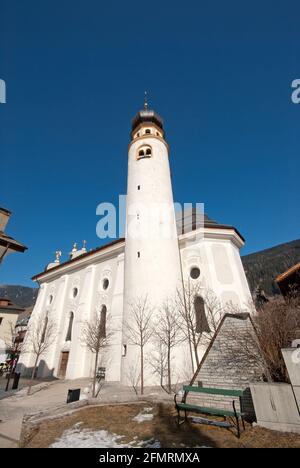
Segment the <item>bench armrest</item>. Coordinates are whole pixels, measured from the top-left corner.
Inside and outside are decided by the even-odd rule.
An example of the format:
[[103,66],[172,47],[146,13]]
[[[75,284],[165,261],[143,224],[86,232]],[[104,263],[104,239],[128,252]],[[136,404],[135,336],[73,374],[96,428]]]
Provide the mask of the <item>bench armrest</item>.
[[[177,397],[181,394],[179,393],[175,393],[174,397],[174,401],[176,408],[178,404],[177,401]],[[181,397],[181,401],[182,403],[182,399]]]

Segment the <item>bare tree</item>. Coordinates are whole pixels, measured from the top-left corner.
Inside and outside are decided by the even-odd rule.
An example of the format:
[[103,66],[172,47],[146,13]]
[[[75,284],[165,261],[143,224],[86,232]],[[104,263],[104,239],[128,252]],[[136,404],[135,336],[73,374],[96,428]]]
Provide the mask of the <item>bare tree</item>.
[[[236,378],[245,376],[246,371],[250,380],[272,380],[268,367],[260,342],[256,327],[254,321],[255,315],[251,316],[248,312],[246,313],[234,306],[232,309],[228,303],[226,313],[241,320],[247,320],[241,328],[238,320],[235,326],[228,326],[223,333],[226,339],[222,349],[222,357],[216,367],[225,368],[231,368],[234,372]],[[251,317],[251,323],[249,321]]]
[[8,390],[10,381],[12,376],[15,371],[18,360],[22,347],[22,341],[20,340],[15,328],[12,323],[9,324],[10,328],[9,334],[7,337],[5,341],[7,354],[8,353],[10,356],[11,360],[11,364],[5,390],[6,391]]
[[221,302],[214,292],[214,291],[210,289],[206,289],[203,293],[203,297],[208,328],[202,326],[201,337],[200,336],[201,343],[205,344],[209,344],[213,337],[218,327],[223,316],[226,311],[222,306]]
[[138,395],[138,387],[140,383],[140,364],[139,359],[135,359],[135,361],[131,363],[127,372],[127,378],[131,385],[136,395]]
[[[300,298],[292,295],[285,300],[281,297],[275,298],[263,305],[258,310],[253,310],[251,316],[253,327],[242,332],[238,329],[232,330],[228,333],[229,351],[229,357],[234,363],[237,370],[244,371],[246,362],[249,368],[255,369],[257,373],[265,380],[271,381],[288,382],[289,378],[282,354],[281,349],[291,346],[291,342],[300,334]],[[225,311],[237,315],[241,314],[244,312],[233,306],[228,306]]]
[[84,322],[82,330],[81,339],[82,343],[86,345],[89,350],[95,355],[93,372],[92,395],[94,397],[96,397],[96,392],[97,372],[99,359],[101,351],[108,347],[114,332],[109,326],[110,320],[110,316],[106,316],[106,308],[99,313],[96,310],[91,319],[91,320]]
[[159,344],[158,367],[160,371],[161,380],[162,380],[166,369],[167,383],[167,390],[170,394],[172,390],[171,371],[171,355],[172,349],[183,341],[184,341],[184,335],[182,334],[180,320],[181,318],[177,311],[176,304],[168,301],[161,307],[157,321],[155,324],[154,333]]
[[199,345],[209,343],[216,330],[222,316],[222,307],[220,302],[212,290],[204,290],[200,282],[192,282],[189,280],[184,283],[183,291],[177,289],[176,300],[176,306],[181,318],[182,331],[189,346],[193,373],[195,370],[194,359],[196,362],[196,367],[198,367],[200,362],[199,353]]
[[141,394],[145,393],[144,392],[144,347],[149,341],[152,335],[153,331],[151,319],[153,310],[149,304],[147,295],[140,298],[135,299],[130,305],[130,321],[124,323],[124,332],[127,338],[131,344],[139,347],[140,351],[140,384]]
[[151,353],[149,361],[149,365],[152,367],[154,374],[159,375],[160,385],[165,391],[164,381],[167,376],[167,351],[166,347],[163,342],[160,338],[156,336],[154,340],[155,350]]
[[57,329],[53,319],[46,313],[39,317],[35,317],[30,320],[28,328],[23,346],[22,351],[31,353],[35,358],[30,381],[29,384],[27,394],[30,394],[32,385],[35,378],[36,370],[38,366],[41,356],[45,354],[49,349],[53,343],[57,335]]
[[260,345],[264,355],[264,358],[267,364],[269,372],[273,380],[277,381],[288,382],[288,375],[281,351],[282,348],[290,347],[293,339],[299,337],[300,329],[300,298],[292,295],[286,300],[280,297],[268,302],[265,306],[258,310],[254,317],[254,321]]

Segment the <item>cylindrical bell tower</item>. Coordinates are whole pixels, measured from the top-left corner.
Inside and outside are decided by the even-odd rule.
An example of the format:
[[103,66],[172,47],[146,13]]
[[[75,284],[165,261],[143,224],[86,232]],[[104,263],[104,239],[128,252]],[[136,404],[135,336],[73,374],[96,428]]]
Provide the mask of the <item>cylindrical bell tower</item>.
[[[127,202],[126,225],[125,264],[124,299],[124,323],[130,323],[132,319],[132,305],[135,301],[147,298],[147,306],[153,310],[153,320],[158,316],[159,310],[166,301],[175,298],[176,289],[181,286],[181,273],[178,241],[175,218],[169,160],[169,148],[165,138],[163,122],[160,116],[145,104],[144,109],[137,113],[132,123],[131,140],[129,145],[128,162]],[[122,383],[129,385],[128,376],[134,363],[139,355],[139,349],[128,341],[125,333],[123,333],[123,348],[126,352],[122,358]],[[155,385],[153,373],[150,369],[145,374],[145,385]],[[152,345],[148,344],[145,351],[148,358]]]

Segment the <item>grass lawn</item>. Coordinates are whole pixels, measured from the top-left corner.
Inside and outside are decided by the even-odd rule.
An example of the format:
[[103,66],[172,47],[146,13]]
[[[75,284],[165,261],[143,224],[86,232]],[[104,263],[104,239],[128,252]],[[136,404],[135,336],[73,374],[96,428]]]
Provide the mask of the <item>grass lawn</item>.
[[272,431],[247,424],[246,431],[242,433],[241,438],[237,440],[235,428],[229,429],[187,422],[178,427],[176,421],[177,412],[172,404],[155,404],[147,403],[130,404],[90,407],[83,408],[67,416],[42,422],[39,428],[33,435],[26,447],[48,447],[52,444],[60,446],[107,447],[113,446],[118,447],[134,446],[139,447],[161,447],[166,448],[179,447],[215,447],[219,448],[238,447],[300,447],[300,435]]

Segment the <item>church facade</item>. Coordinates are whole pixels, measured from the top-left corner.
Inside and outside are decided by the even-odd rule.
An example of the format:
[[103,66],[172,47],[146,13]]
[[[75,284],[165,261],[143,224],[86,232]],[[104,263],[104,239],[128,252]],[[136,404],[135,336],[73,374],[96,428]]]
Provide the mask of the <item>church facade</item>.
[[[94,356],[81,339],[84,325],[96,313],[109,318],[109,325],[114,331],[109,347],[101,354],[99,364],[105,368],[106,381],[118,381],[125,385],[131,385],[130,376],[133,367],[139,358],[139,347],[130,341],[124,325],[132,322],[132,303],[136,298],[146,297],[153,310],[153,320],[159,319],[159,308],[185,287],[185,283],[198,284],[200,292],[212,291],[224,308],[230,303],[242,310],[250,304],[251,296],[240,256],[240,250],[245,241],[233,226],[221,224],[211,220],[205,214],[200,221],[194,210],[175,214],[169,160],[169,147],[166,141],[161,117],[146,105],[133,120],[128,155],[128,169],[126,227],[126,239],[120,239],[88,252],[84,246],[79,251],[74,247],[68,261],[61,263],[59,257],[42,272],[33,278],[40,286],[38,297],[30,321],[34,323],[47,314],[56,323],[57,333],[50,347],[41,359],[37,375],[72,379],[92,376]],[[175,381],[185,380],[189,357],[188,344],[181,344],[175,352]],[[145,386],[158,384],[157,377],[148,364],[155,344],[149,342],[145,348]],[[33,366],[34,356],[24,352],[19,359],[19,369],[24,373]],[[205,353],[205,346],[201,346],[200,354]],[[161,207],[153,211],[152,206]]]

